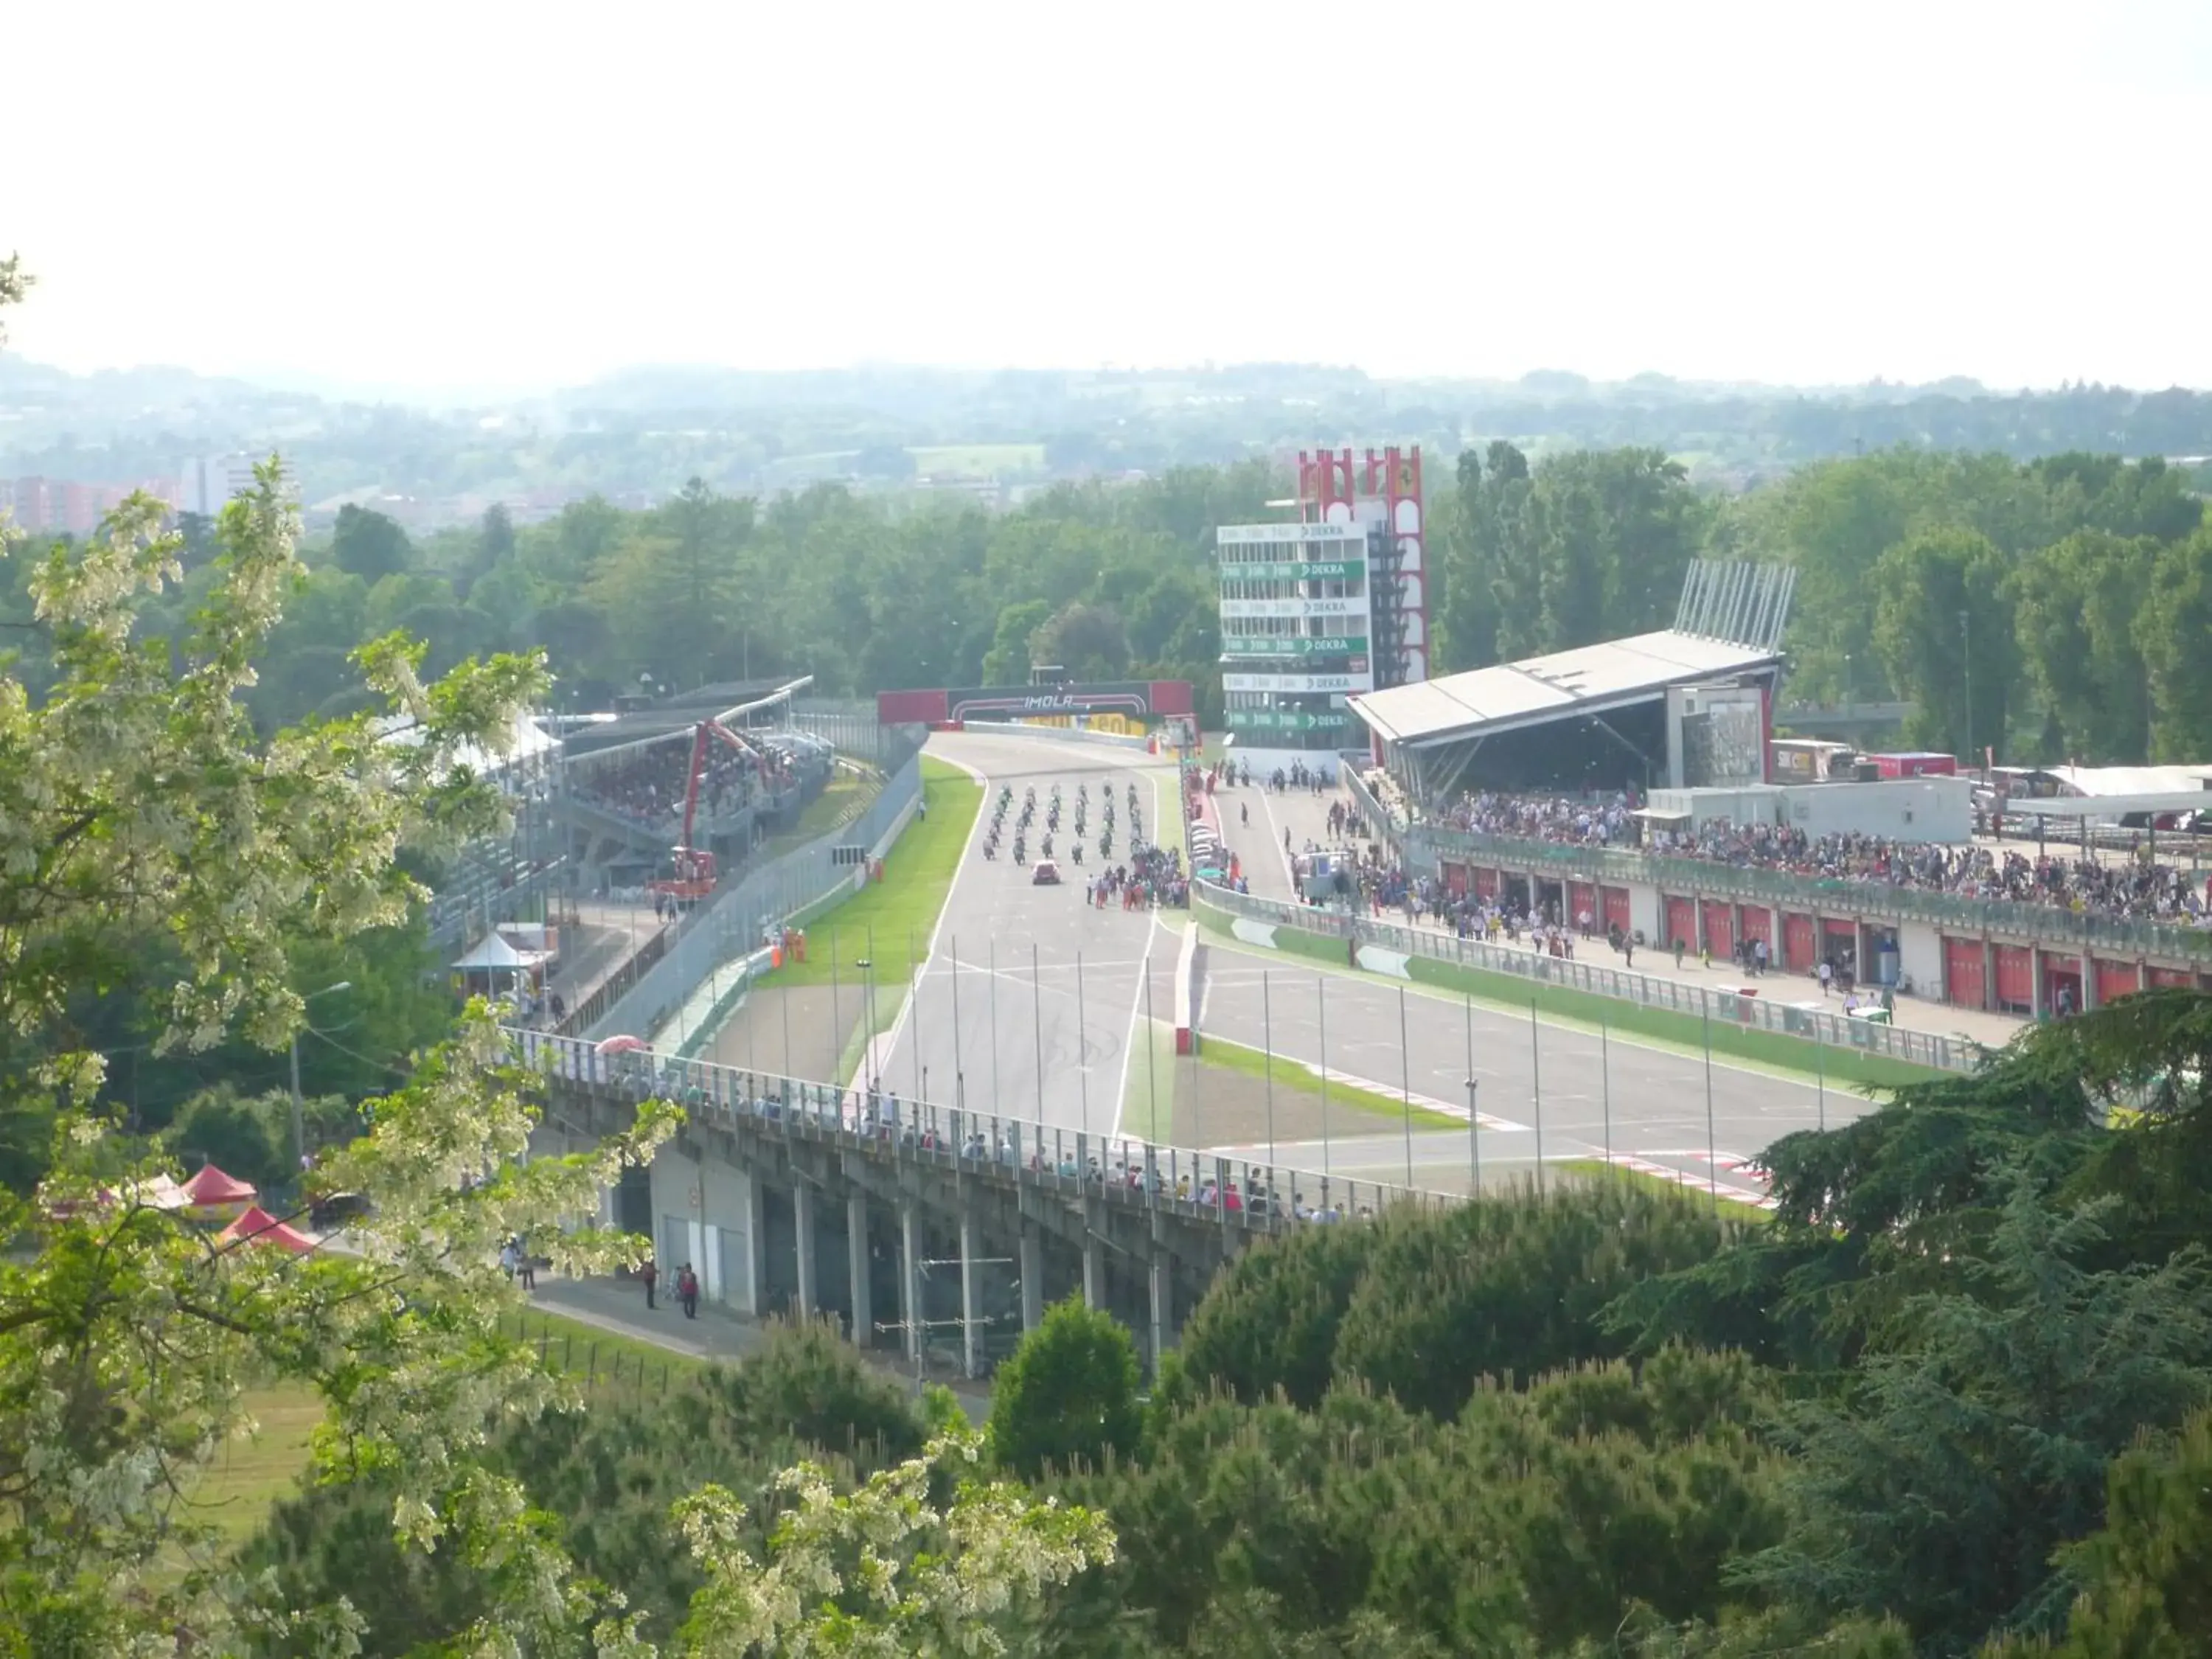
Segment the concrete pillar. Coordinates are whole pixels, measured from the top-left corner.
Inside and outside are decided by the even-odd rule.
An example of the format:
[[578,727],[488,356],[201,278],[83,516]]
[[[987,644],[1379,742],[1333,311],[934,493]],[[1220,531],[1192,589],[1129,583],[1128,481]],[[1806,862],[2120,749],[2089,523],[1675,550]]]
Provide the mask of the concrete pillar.
[[2044,952],[2039,945],[2030,947],[2032,1012],[2033,1018],[2039,1021],[2047,1017],[2049,1010],[2045,978]]
[[1043,1254],[1042,1237],[1025,1224],[1019,1244],[1019,1266],[1024,1332],[1034,1331],[1041,1325],[1043,1315]]
[[1097,1199],[1093,1199],[1085,1205],[1086,1224],[1083,1250],[1083,1291],[1086,1307],[1096,1311],[1103,1309],[1105,1297],[1103,1245],[1097,1229],[1103,1218]]
[[868,1224],[868,1200],[864,1193],[854,1193],[848,1200],[848,1258],[851,1279],[852,1330],[850,1338],[855,1345],[865,1348],[872,1345],[873,1334],[871,1264]]
[[1984,965],[1982,1009],[1985,1012],[1993,1011],[1998,1005],[1999,1000],[1996,991],[1996,973],[1994,941],[1985,936],[1983,945]]
[[795,1185],[793,1191],[798,1271],[798,1298],[801,1317],[811,1317],[819,1309],[815,1234],[815,1196],[811,1187],[803,1180]]
[[1163,1219],[1157,1211],[1152,1216],[1151,1244],[1148,1263],[1149,1306],[1153,1363],[1156,1375],[1161,1358],[1166,1351],[1168,1334],[1172,1324],[1171,1293],[1172,1290],[1169,1256],[1164,1244]]
[[757,1176],[748,1174],[745,1179],[747,1283],[744,1288],[744,1310],[755,1317],[764,1317],[769,1310],[766,1268],[765,1208],[762,1184]]
[[963,1373],[971,1379],[980,1375],[981,1336],[979,1311],[976,1304],[975,1265],[978,1251],[973,1209],[963,1207],[959,1226],[959,1241]]
[[906,1351],[908,1358],[920,1358],[924,1335],[921,1288],[921,1227],[918,1212],[910,1201],[902,1205],[900,1265],[902,1299],[901,1317],[905,1325]]

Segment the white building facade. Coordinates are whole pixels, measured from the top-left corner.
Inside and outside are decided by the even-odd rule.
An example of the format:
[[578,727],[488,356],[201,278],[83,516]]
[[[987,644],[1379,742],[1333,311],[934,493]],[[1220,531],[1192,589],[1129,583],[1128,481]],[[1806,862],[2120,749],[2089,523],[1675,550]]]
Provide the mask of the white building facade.
[[1367,752],[1366,732],[1347,705],[1350,696],[1426,678],[1428,658],[1418,450],[1403,458],[1393,449],[1357,468],[1349,453],[1299,457],[1299,518],[1296,522],[1220,526],[1216,532],[1224,715],[1237,754],[1256,774],[1297,767],[1333,771],[1340,757]]

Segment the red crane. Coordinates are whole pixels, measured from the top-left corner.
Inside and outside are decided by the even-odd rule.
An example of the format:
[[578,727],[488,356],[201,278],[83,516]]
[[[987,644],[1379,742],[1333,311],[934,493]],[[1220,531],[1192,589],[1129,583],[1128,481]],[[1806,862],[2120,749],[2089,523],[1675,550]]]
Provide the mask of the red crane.
[[688,903],[711,895],[718,881],[717,860],[712,851],[694,846],[695,822],[702,781],[706,773],[710,739],[717,738],[751,762],[765,782],[769,764],[758,750],[714,719],[702,720],[695,729],[690,762],[681,838],[670,854],[667,874],[650,884],[652,891]]

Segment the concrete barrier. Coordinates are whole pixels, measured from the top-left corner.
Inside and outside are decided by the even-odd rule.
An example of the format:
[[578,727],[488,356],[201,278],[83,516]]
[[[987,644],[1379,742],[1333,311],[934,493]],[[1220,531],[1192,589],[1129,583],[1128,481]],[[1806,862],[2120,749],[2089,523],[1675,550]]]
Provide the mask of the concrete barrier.
[[1196,1041],[1197,1015],[1196,1000],[1197,989],[1196,958],[1199,949],[1200,931],[1196,920],[1186,923],[1177,963],[1175,981],[1176,1052],[1179,1056],[1192,1054]]
[[1110,747],[1133,752],[1152,752],[1151,739],[1071,728],[1033,726],[1013,722],[996,723],[975,721],[967,723],[963,729],[972,733],[1007,734]]

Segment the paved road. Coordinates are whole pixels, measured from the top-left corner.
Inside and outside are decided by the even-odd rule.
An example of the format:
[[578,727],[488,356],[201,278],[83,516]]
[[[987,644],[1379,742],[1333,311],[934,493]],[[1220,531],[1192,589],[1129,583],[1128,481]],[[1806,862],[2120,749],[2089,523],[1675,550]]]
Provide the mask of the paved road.
[[[1472,1051],[1485,1181],[1559,1160],[1601,1158],[1745,1197],[1759,1194],[1758,1177],[1739,1167],[1784,1133],[1859,1115],[1863,1099],[1715,1060],[1555,1025],[1387,980],[1212,942],[1206,950],[1200,1029],[1218,1037],[1328,1069],[1331,1075],[1465,1118]],[[1077,784],[1113,788],[1127,837],[1127,787],[1136,781],[1149,835],[1174,811],[1172,769],[1141,756],[1045,739],[965,733],[934,737],[931,750],[986,777],[986,801],[907,1016],[883,1042],[878,1062],[886,1087],[971,1107],[1103,1134],[1115,1132],[1131,1073],[1146,1077],[1145,969],[1149,953],[1152,1010],[1167,1022],[1182,911],[1149,915],[1084,907],[1080,871],[1064,863],[1067,885],[1036,888],[1027,869],[981,858],[981,837],[1000,782],[1046,797],[1056,781],[1071,809]],[[1353,1138],[1277,1147],[1279,1164],[1391,1182],[1406,1178],[1407,1140],[1363,1117]],[[1266,836],[1279,846],[1284,802],[1242,789],[1222,797],[1230,842],[1254,864],[1254,890],[1268,884]],[[1414,1133],[1410,1157],[1416,1185],[1463,1190],[1473,1160],[1463,1131]],[[1249,804],[1252,829],[1242,832],[1237,807]],[[1218,1149],[1249,1160],[1262,1148]]]
[[[1111,787],[1117,811],[1115,854],[1126,860],[1130,823],[1127,792],[1133,781],[1148,839],[1173,828],[1175,774],[1171,763],[1100,746],[969,732],[933,736],[929,750],[985,778],[985,804],[957,875],[915,997],[896,1031],[880,1042],[877,1062],[885,1087],[909,1096],[925,1079],[924,1097],[1012,1115],[1103,1135],[1115,1131],[1131,1064],[1144,1076],[1144,1031],[1146,962],[1152,965],[1151,999],[1158,1019],[1169,1019],[1182,912],[1134,913],[1085,907],[1083,878],[1096,870],[1101,791]],[[1063,833],[1055,838],[1064,884],[1038,888],[1003,843],[997,860],[984,860],[981,845],[1000,784],[1012,786],[1017,811],[1024,789],[1034,784],[1042,810],[1055,781],[1063,791]],[[1086,785],[1091,802],[1085,865],[1074,866],[1066,856],[1077,785]]]

